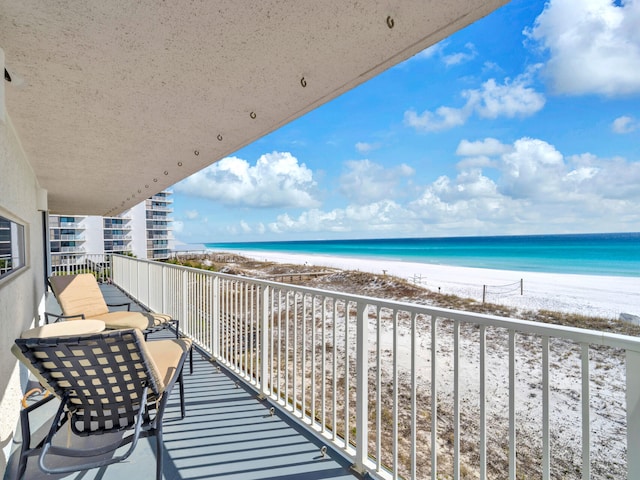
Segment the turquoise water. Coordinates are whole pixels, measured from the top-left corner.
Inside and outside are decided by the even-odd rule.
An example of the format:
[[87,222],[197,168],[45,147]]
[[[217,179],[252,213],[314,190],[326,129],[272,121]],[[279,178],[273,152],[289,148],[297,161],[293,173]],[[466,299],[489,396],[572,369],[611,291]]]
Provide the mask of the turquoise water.
[[377,239],[230,243],[206,243],[206,247],[214,250],[267,251],[302,254],[315,254],[440,264],[484,268],[543,272],[640,277],[640,233],[612,233],[605,234],[539,235],[516,236]]

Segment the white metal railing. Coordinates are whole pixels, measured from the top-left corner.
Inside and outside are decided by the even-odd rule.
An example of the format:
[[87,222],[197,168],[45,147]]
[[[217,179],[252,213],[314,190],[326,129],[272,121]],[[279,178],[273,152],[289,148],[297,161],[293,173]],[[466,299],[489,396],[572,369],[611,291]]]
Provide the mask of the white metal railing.
[[73,240],[84,241],[84,235],[80,234],[76,235],[77,234],[64,234],[60,235],[56,238],[51,238],[50,241],[66,241]]
[[50,228],[61,229],[67,229],[65,228],[74,229],[80,229],[84,230],[85,228],[84,224],[80,222],[53,222],[50,224]]
[[130,234],[110,234],[106,231],[104,235],[104,240],[129,240],[132,238]]
[[356,470],[387,478],[543,478],[640,478],[640,338],[416,305],[264,281],[114,255],[112,267],[113,282],[149,308],[179,318],[182,331],[207,352],[321,438],[352,459]]
[[169,196],[161,195],[153,195],[150,199],[150,200],[159,202],[172,203],[173,203],[173,199]]
[[106,281],[111,279],[111,254],[69,254],[51,253],[50,275],[72,275],[82,273],[93,273],[100,282]]

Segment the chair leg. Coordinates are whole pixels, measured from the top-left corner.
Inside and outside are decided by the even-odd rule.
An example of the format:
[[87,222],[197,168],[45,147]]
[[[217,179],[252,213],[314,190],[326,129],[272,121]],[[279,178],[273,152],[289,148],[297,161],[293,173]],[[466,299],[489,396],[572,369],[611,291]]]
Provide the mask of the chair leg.
[[184,419],[186,415],[186,411],[184,397],[184,389],[183,374],[181,371],[179,378],[178,377],[179,387],[180,398],[181,414],[181,419]]
[[16,479],[19,480],[22,478],[26,470],[28,455],[27,453],[30,447],[31,442],[30,433],[30,427],[29,422],[28,415],[26,410],[22,410],[20,415],[21,419],[22,440],[22,444],[20,448],[19,456],[19,460]]
[[18,466],[16,480],[21,480],[26,470],[27,464],[27,459],[28,459],[27,455],[23,455],[21,451]]
[[193,345],[191,345],[190,350],[190,374],[193,374]]
[[156,456],[157,462],[156,480],[162,480],[163,460],[163,443],[162,439],[163,437],[162,430],[162,426],[161,421],[156,430]]

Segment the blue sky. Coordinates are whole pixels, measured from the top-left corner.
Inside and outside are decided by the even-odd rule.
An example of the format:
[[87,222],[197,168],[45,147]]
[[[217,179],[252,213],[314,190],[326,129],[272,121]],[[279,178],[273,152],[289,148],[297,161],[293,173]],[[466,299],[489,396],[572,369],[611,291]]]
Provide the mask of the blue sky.
[[582,0],[514,1],[483,19],[342,96],[173,186],[175,238],[185,243],[352,238],[419,237],[640,231],[640,1]]

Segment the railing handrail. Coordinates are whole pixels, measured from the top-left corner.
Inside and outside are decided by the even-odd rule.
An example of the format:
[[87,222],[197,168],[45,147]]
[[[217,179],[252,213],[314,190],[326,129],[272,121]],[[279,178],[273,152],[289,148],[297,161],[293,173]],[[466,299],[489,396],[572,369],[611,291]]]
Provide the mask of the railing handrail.
[[[326,296],[328,295],[344,301],[363,302],[383,308],[394,309],[400,309],[413,313],[445,318],[463,322],[514,330],[519,333],[538,335],[573,341],[579,343],[586,343],[635,351],[640,353],[640,338],[631,336],[574,327],[551,324],[520,319],[515,319],[486,314],[449,309],[393,300],[383,299],[362,295],[339,292],[309,287],[294,285],[268,280],[240,276],[180,265],[166,263],[167,267],[202,273],[209,276],[236,280],[240,279],[253,284],[279,289],[288,289],[311,295]],[[154,263],[154,260],[125,258],[145,263]]]

